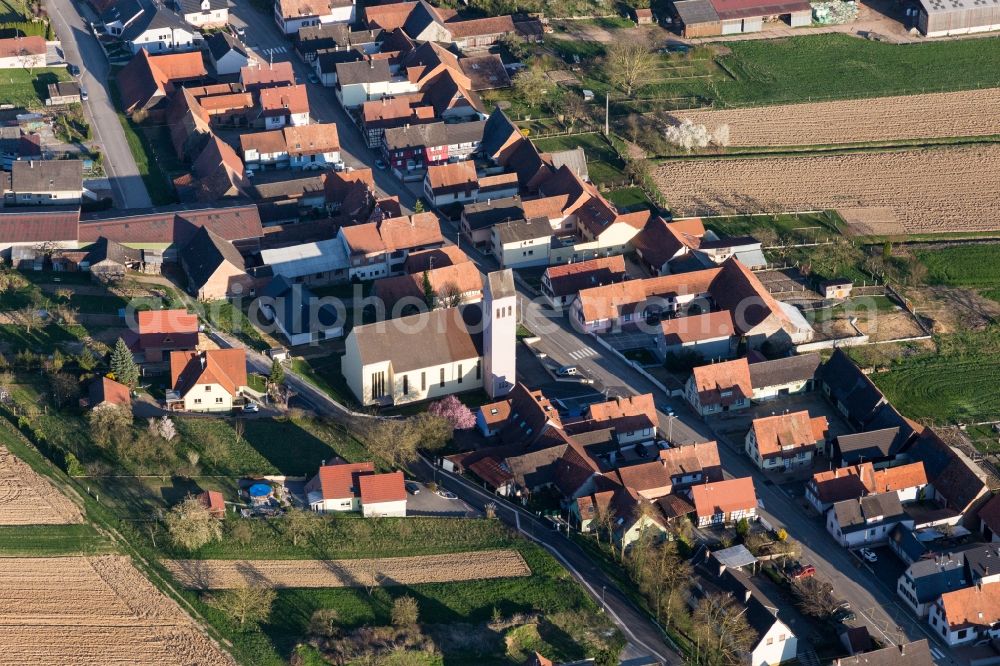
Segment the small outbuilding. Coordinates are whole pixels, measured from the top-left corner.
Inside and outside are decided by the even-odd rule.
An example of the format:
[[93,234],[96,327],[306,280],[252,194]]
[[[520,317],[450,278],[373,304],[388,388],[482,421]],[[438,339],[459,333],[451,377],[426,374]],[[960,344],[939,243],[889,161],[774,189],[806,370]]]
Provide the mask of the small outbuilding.
[[66,105],[76,103],[81,103],[81,88],[76,82],[63,81],[49,84],[48,83],[47,90],[48,94],[45,102],[47,106],[55,106]]
[[820,292],[824,298],[835,299],[842,299],[850,297],[853,286],[853,282],[845,278],[827,280],[822,282],[819,285]]
[[959,35],[1000,30],[1000,4],[981,0],[919,0],[920,7],[917,16],[917,26],[921,33],[928,37]]
[[654,19],[652,9],[648,8],[639,8],[633,10],[634,20],[639,25],[648,25],[654,23]]
[[690,38],[749,33],[762,31],[765,22],[779,20],[791,27],[802,27],[812,25],[812,9],[810,4],[804,0],[676,0],[672,3],[675,15],[681,24],[681,35],[686,38]]

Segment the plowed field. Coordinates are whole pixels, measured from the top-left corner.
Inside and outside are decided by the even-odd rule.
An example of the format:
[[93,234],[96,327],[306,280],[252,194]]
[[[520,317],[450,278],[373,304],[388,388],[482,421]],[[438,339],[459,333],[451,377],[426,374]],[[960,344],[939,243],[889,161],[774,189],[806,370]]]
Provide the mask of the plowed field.
[[9,452],[6,448],[0,446],[0,525],[66,524],[82,522],[82,516],[78,508],[46,479],[38,474],[29,466]]
[[3,601],[0,605],[0,663],[21,666],[28,664],[94,665],[143,664],[170,665],[235,665],[231,658],[213,643],[173,601],[162,594],[134,568],[127,558],[119,556],[32,558],[7,558],[0,560],[0,586]]
[[164,563],[185,587],[196,589],[221,589],[237,587],[253,583],[276,588],[311,587],[355,587],[371,585],[374,577],[379,585],[433,583],[522,576],[530,575],[530,570],[520,554],[513,550],[495,550],[427,556],[388,558],[373,560],[269,560],[251,561],[229,560],[177,560]]
[[711,129],[727,123],[730,129],[730,146],[782,146],[825,145],[913,139],[998,135],[1000,130],[1000,88],[969,91],[759,107],[712,111],[677,112],[676,121],[688,118]]
[[[827,209],[869,209],[880,213],[887,228],[902,228],[908,233],[1000,230],[995,183],[1000,182],[1000,145],[989,145],[815,157],[730,159],[670,160],[658,166],[653,174],[676,216]],[[865,219],[865,228],[879,228],[884,222],[876,216]]]

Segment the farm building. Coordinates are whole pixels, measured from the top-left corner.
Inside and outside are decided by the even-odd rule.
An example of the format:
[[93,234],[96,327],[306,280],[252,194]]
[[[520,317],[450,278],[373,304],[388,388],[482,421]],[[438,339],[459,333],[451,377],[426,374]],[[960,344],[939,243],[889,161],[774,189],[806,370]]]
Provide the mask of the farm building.
[[917,24],[920,32],[929,37],[946,36],[1000,30],[1000,3],[981,0],[921,0]]
[[811,5],[804,0],[677,0],[673,4],[675,13],[681,24],[681,36],[688,38],[758,32],[762,30],[764,22],[778,20],[782,21],[792,27],[810,26],[812,19]]

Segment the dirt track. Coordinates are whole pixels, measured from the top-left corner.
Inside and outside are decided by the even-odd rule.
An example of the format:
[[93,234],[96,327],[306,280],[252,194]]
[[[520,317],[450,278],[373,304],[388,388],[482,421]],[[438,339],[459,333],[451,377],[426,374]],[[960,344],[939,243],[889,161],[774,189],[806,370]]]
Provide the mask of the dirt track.
[[0,606],[0,665],[22,666],[26,664],[95,665],[143,664],[170,665],[235,665],[234,661],[205,635],[174,601],[163,595],[122,556],[35,558],[5,558],[0,561],[0,588],[3,592],[3,602]]
[[497,550],[426,556],[388,558],[373,560],[272,560],[254,561],[232,560],[175,560],[164,563],[184,587],[195,589],[223,589],[252,584],[260,584],[276,588],[313,587],[355,587],[371,585],[374,577],[379,585],[412,584],[461,581],[530,575],[530,570],[519,552],[512,550]]
[[679,112],[671,115],[678,121],[688,118],[711,129],[727,123],[730,129],[730,146],[785,146],[826,145],[912,139],[1000,135],[1000,87],[981,90],[839,101],[744,108],[727,110]]
[[[735,159],[669,160],[655,169],[654,176],[676,216],[847,208],[881,210],[886,225],[909,233],[1000,230],[1000,215],[996,208],[996,189],[989,184],[1000,182],[1000,145],[990,145],[815,157]],[[880,225],[880,220],[873,217],[865,221],[865,229]]]
[[45,478],[36,473],[32,468],[9,452],[5,447],[0,446],[0,525],[66,524],[82,522],[82,516],[78,507],[57,489]]

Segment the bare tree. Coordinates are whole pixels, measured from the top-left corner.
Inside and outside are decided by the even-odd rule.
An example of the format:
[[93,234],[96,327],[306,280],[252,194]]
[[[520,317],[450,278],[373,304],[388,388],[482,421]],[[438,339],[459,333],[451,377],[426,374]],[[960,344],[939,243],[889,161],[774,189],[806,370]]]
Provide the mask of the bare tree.
[[298,546],[300,541],[310,539],[316,535],[322,527],[322,518],[317,514],[310,511],[299,509],[291,509],[286,514],[283,519],[281,528],[284,535],[291,539],[293,546]]
[[212,596],[210,604],[238,623],[241,630],[245,629],[248,624],[255,625],[265,621],[270,617],[273,604],[276,598],[276,591],[258,584],[230,589]]
[[209,543],[222,539],[222,522],[210,514],[209,508],[197,498],[189,495],[185,500],[171,509],[164,519],[172,542],[176,545],[188,551],[196,550]]
[[631,95],[636,88],[641,86],[644,82],[649,80],[656,66],[656,57],[644,43],[632,41],[620,41],[613,44],[608,50],[605,63],[606,74],[610,82],[617,87],[621,88],[627,95]]
[[462,301],[462,292],[456,283],[452,282],[447,282],[441,286],[436,295],[437,299],[438,307],[445,308],[451,308],[459,306]]
[[32,306],[26,306],[16,311],[15,315],[21,326],[23,326],[29,335],[33,329],[40,328],[43,324],[42,317],[36,308]]
[[233,429],[236,443],[240,443],[242,441],[245,431],[245,421],[238,418],[234,420]]
[[699,659],[703,656],[708,664],[739,664],[744,654],[751,648],[754,633],[745,616],[745,608],[741,607],[730,594],[710,593],[700,600],[693,615],[694,629]]
[[821,582],[815,578],[808,578],[793,582],[792,590],[796,598],[797,604],[803,614],[822,619],[830,617],[837,608],[837,604],[832,594],[833,590],[830,583]]

